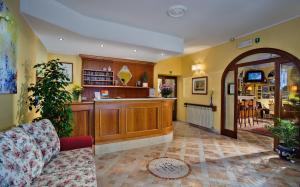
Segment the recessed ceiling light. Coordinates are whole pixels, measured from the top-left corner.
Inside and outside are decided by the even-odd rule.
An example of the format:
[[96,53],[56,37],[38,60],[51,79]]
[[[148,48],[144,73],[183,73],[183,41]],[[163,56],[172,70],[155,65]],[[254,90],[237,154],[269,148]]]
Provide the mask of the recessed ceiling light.
[[103,48],[104,46],[104,44],[100,44],[100,47]]
[[167,13],[170,17],[177,18],[184,16],[187,10],[187,7],[186,7],[182,5],[173,5],[175,6],[171,6],[167,11]]
[[136,53],[138,51],[135,49],[132,51]]
[[59,40],[62,41],[65,39],[63,37],[59,37]]
[[161,56],[164,56],[166,54],[162,53],[161,52]]

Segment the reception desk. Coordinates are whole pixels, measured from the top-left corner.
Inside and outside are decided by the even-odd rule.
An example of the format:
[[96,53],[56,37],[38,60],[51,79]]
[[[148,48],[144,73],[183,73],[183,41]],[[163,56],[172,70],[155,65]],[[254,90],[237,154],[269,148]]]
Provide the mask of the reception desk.
[[172,131],[172,111],[174,99],[170,98],[137,98],[135,99],[107,99],[95,101],[94,111],[95,117],[95,139],[96,143],[103,143],[126,140],[136,138],[140,138],[163,135],[168,133]]
[[72,103],[73,119],[73,136],[92,135],[94,138],[96,144],[104,144],[118,142],[135,139],[140,139],[163,136],[172,132],[173,128],[172,123],[172,111],[175,99],[176,98],[130,98],[126,99],[104,99],[91,102]]

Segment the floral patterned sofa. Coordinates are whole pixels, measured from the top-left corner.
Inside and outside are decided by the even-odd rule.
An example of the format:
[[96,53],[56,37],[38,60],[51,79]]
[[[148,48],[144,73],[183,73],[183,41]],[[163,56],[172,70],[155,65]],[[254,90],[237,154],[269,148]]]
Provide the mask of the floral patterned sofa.
[[88,137],[58,138],[57,134],[51,122],[47,119],[31,124],[25,124],[5,132],[0,133],[0,186],[40,186],[97,186],[95,170],[95,166],[92,149],[92,138]]

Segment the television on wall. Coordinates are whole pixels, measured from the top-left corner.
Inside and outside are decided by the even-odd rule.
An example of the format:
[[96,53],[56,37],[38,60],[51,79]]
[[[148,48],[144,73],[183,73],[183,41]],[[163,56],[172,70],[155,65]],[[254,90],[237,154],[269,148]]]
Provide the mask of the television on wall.
[[247,71],[245,75],[245,82],[264,82],[265,76],[263,71],[259,70],[254,70],[250,71]]

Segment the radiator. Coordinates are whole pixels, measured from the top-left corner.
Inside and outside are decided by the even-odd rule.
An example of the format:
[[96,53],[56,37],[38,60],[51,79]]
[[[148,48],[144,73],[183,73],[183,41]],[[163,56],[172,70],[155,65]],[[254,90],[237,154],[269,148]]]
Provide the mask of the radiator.
[[186,106],[187,122],[192,124],[211,129],[213,128],[213,110],[211,107],[203,106],[199,106],[189,105],[187,104]]

